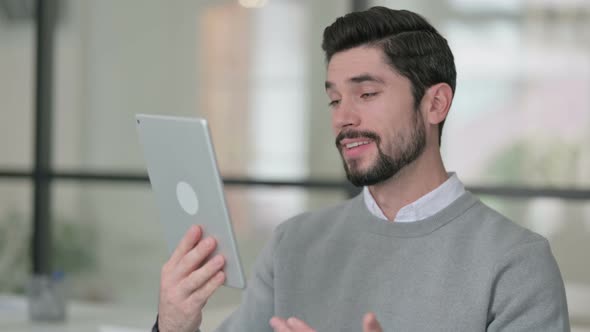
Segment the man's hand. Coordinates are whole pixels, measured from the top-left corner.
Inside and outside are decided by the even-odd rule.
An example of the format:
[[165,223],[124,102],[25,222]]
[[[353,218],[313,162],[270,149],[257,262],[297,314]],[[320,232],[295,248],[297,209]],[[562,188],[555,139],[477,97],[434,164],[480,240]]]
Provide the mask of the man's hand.
[[[279,317],[273,317],[269,322],[271,326],[275,332],[317,332],[310,327],[303,321],[294,317],[292,317],[286,320]],[[363,332],[382,332],[382,329],[374,313],[366,313],[363,319]]]
[[275,316],[275,317],[271,318],[270,323],[271,327],[273,328],[275,332],[317,332],[310,327],[303,321],[294,317],[291,317],[286,320]]
[[363,320],[363,332],[382,332],[382,329],[374,313],[368,312],[370,313],[365,314]]
[[215,240],[209,237],[201,240],[203,230],[198,226],[192,226],[187,232],[169,259],[162,268],[161,275],[160,295],[158,313],[158,329],[163,332],[174,331],[194,332],[198,329],[202,320],[202,310],[208,299],[225,280],[225,276],[222,270],[225,262],[223,256],[217,255],[206,262],[207,257],[213,252],[216,246]]

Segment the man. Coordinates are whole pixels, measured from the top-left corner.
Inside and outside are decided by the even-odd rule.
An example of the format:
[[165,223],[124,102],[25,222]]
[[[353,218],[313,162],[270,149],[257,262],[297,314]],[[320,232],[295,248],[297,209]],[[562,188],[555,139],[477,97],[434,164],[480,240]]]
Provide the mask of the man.
[[[330,101],[333,130],[348,179],[357,186],[365,186],[362,194],[336,206],[294,217],[277,227],[272,238],[258,258],[241,306],[219,327],[218,331],[366,331],[569,331],[569,323],[563,282],[547,241],[539,235],[523,229],[486,206],[465,189],[455,173],[446,173],[439,150],[442,128],[454,96],[456,75],[453,56],[445,39],[423,18],[411,12],[376,7],[364,12],[352,13],[338,19],[324,31],[323,47],[327,61],[326,91]],[[204,303],[223,282],[223,257],[204,260],[216,245],[212,239],[201,240],[201,230],[195,226],[187,234],[162,270],[159,312],[160,331],[194,331],[198,329]]]

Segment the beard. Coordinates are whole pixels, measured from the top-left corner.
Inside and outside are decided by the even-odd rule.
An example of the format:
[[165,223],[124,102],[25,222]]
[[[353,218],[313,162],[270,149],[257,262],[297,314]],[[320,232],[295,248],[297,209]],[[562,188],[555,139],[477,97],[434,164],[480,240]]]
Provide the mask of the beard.
[[[381,146],[381,137],[374,132],[349,130],[341,132],[336,139],[336,145],[341,155],[347,178],[352,184],[358,187],[374,185],[394,177],[399,171],[417,159],[422,153],[426,144],[426,137],[424,123],[417,111],[414,111],[413,123],[408,134],[398,133],[392,143],[397,149],[392,157],[384,153]],[[345,148],[338,143],[345,138],[368,138],[374,141],[377,148],[378,154],[376,160],[365,170],[360,169],[360,160],[352,160],[347,163],[342,152]]]

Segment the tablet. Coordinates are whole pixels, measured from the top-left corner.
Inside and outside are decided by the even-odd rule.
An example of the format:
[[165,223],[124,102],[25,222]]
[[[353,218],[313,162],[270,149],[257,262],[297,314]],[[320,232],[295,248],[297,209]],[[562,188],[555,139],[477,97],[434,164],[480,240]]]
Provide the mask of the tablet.
[[206,120],[201,118],[190,118],[137,114],[136,121],[139,138],[142,145],[150,181],[155,197],[170,252],[174,250],[190,226],[200,224],[204,232],[203,237],[212,235],[217,241],[217,249],[212,255],[220,253],[226,258],[224,270],[226,275],[225,285],[241,289],[245,288],[245,280],[224,196],[222,182],[218,170],[214,151]]

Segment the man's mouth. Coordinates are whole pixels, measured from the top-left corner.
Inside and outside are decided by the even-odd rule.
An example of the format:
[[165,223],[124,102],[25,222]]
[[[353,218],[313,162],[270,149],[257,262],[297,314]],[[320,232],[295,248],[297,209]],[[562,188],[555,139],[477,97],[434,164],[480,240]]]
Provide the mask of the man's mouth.
[[369,144],[373,142],[379,143],[379,137],[376,133],[369,131],[349,131],[345,132],[342,132],[338,134],[335,141],[336,145],[339,149],[351,149],[360,146]]
[[367,152],[371,145],[374,141],[368,138],[364,138],[348,139],[344,139],[339,142],[340,150],[343,157],[347,159],[352,158],[354,159],[359,158]]
[[360,141],[348,143],[343,145],[346,149],[350,149],[363,145],[370,144],[371,142],[367,140],[368,141]]

